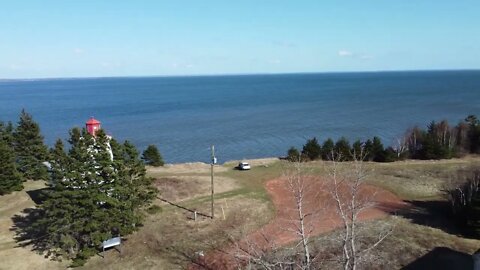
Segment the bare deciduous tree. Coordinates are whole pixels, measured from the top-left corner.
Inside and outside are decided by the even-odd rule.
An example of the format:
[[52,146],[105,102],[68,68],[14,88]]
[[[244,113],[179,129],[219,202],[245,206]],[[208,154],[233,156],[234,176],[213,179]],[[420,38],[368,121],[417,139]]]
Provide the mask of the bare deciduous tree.
[[403,154],[409,150],[408,147],[407,137],[405,136],[401,137],[403,138],[397,138],[394,143],[393,145],[393,149],[395,152],[397,156],[397,159],[401,157],[402,155]]
[[[318,259],[311,253],[311,238],[313,234],[314,227],[312,223],[321,215],[322,207],[318,207],[316,198],[321,191],[313,187],[312,183],[316,180],[307,174],[302,162],[292,162],[284,172],[283,177],[288,198],[291,199],[291,204],[284,209],[279,210],[285,218],[274,224],[269,228],[268,232],[263,230],[259,233],[260,237],[254,238],[247,237],[243,242],[236,243],[234,257],[236,258],[238,265],[247,265],[251,268],[256,267],[263,269],[300,269],[305,270],[312,269],[312,264]],[[292,238],[297,239],[292,245],[286,248],[277,243],[272,233],[277,233],[281,234],[286,233]]]
[[310,269],[312,261],[312,257],[309,246],[310,244],[310,238],[313,230],[313,226],[308,219],[318,218],[320,209],[315,209],[311,207],[305,207],[308,202],[312,203],[317,200],[319,191],[312,188],[308,178],[306,175],[301,163],[297,162],[293,164],[293,170],[288,171],[284,175],[288,184],[288,188],[292,195],[295,203],[295,207],[294,212],[296,216],[289,217],[291,226],[286,228],[296,234],[300,238],[300,242],[296,245],[301,245],[302,253],[304,259],[301,265],[301,269]]
[[[364,212],[376,207],[376,189],[365,185],[366,171],[363,153],[355,154],[352,162],[338,162],[343,159],[338,153],[332,153],[333,160],[324,163],[329,173],[325,178],[313,177],[313,173],[307,170],[308,163],[291,162],[284,172],[282,181],[276,183],[283,188],[282,196],[288,197],[288,202],[277,209],[277,217],[274,222],[267,225],[261,230],[253,233],[247,231],[241,232],[225,232],[230,234],[230,246],[221,250],[222,254],[229,257],[229,269],[266,269],[270,270],[297,269],[324,269],[340,268],[351,270],[357,269],[374,254],[370,252],[392,233],[393,226],[387,222],[381,224],[372,231],[369,227],[362,224]],[[328,236],[314,237],[325,229],[319,230],[319,225],[331,228],[338,225],[338,230]],[[286,242],[281,240],[282,237],[290,239]],[[327,242],[325,237],[330,237]]]
[[392,231],[393,227],[381,231],[373,243],[367,243],[361,242],[361,236],[358,227],[361,220],[359,218],[363,212],[376,206],[375,197],[377,192],[371,193],[365,190],[366,170],[364,161],[364,152],[359,153],[352,153],[353,161],[348,163],[342,163],[338,161],[342,160],[341,154],[332,154],[332,159],[328,164],[328,168],[331,184],[330,193],[335,203],[335,209],[341,221],[342,230],[340,243],[341,243],[343,256],[341,260],[344,270],[353,270],[357,269],[359,262],[365,254],[379,245]]

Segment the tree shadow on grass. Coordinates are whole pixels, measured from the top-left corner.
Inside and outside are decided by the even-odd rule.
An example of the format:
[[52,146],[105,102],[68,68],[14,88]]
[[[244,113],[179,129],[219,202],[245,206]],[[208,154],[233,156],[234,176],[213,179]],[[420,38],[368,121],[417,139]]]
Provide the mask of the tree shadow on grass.
[[389,207],[388,205],[383,205],[379,208],[387,209],[387,212],[409,219],[416,224],[427,226],[443,230],[444,232],[468,238],[474,238],[473,232],[460,224],[462,223],[451,216],[450,209],[450,204],[446,201],[439,200],[427,201],[412,200],[404,202],[408,205],[400,208]]
[[45,226],[38,224],[32,225],[42,216],[43,212],[41,209],[33,208],[28,208],[23,210],[21,214],[14,215],[12,218],[14,225],[9,229],[15,233],[15,239],[19,247],[24,247],[31,246],[32,250],[42,254],[48,250],[48,244],[46,240],[47,231]]
[[38,205],[42,204],[45,200],[47,195],[47,192],[51,189],[47,187],[48,188],[43,188],[34,190],[26,191],[26,192],[35,204]]
[[[43,214],[43,210],[39,208],[26,208],[19,214],[12,216],[13,226],[9,229],[15,233],[15,239],[19,247],[25,247],[30,246],[32,250],[42,254],[46,251],[48,251],[48,244],[46,240],[47,232],[47,224],[40,224],[36,222]],[[45,199],[48,188],[43,188],[41,189],[27,191],[27,193],[37,205],[41,204]]]
[[465,253],[453,250],[449,248],[445,247],[436,247],[429,252],[423,256],[414,261],[401,269],[406,270],[430,270],[428,269],[437,270],[447,270],[470,269],[474,269],[474,260],[472,255]]

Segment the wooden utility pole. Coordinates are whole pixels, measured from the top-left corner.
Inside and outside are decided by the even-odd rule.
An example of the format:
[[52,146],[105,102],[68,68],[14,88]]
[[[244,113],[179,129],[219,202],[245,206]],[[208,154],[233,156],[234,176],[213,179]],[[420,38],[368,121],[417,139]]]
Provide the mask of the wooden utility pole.
[[214,216],[214,166],[216,162],[215,152],[214,149],[214,145],[212,145],[211,148],[211,217],[213,220]]

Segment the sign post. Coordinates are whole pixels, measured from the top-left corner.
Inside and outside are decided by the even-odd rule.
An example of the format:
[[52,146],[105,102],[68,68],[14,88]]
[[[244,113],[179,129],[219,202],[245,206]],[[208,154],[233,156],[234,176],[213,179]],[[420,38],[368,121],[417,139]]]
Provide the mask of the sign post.
[[213,220],[214,216],[214,165],[215,165],[217,161],[215,155],[214,145],[212,145],[211,148],[211,217]]

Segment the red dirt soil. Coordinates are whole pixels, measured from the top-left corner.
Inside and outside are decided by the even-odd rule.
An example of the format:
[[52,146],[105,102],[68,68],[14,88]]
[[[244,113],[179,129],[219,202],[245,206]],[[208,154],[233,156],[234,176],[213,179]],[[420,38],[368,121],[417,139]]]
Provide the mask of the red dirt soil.
[[[268,181],[266,187],[276,209],[275,217],[265,226],[249,235],[238,243],[222,250],[209,253],[198,262],[204,267],[189,267],[193,269],[238,269],[238,261],[234,258],[233,253],[237,253],[241,249],[248,249],[253,246],[257,249],[268,250],[274,247],[281,247],[292,243],[300,238],[294,230],[298,225],[298,213],[293,193],[286,179],[279,178]],[[311,237],[333,230],[341,225],[341,220],[331,193],[333,183],[316,177],[309,177],[301,184],[304,188],[303,213],[309,215],[304,221],[306,231]],[[377,187],[365,184],[360,187],[356,202],[368,202],[368,206],[359,215],[360,220],[365,221],[383,217],[409,205],[392,193]],[[338,189],[343,202],[349,200],[349,186],[339,184]]]

